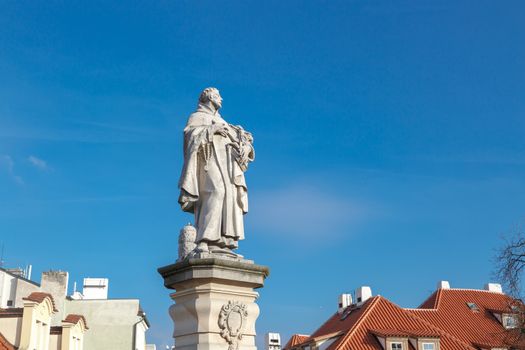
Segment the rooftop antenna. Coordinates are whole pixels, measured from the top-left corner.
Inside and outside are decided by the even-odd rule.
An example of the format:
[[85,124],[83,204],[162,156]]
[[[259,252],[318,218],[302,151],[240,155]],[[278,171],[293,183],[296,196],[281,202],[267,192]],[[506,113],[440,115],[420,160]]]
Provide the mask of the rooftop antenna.
[[1,252],[0,257],[0,267],[3,267],[4,265],[4,248],[5,244],[2,242]]

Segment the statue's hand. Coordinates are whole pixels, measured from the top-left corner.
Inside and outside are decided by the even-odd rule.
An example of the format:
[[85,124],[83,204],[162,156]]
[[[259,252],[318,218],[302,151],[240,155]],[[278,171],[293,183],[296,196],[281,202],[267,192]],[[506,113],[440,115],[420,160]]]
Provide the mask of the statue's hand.
[[240,165],[248,164],[249,160],[247,152],[244,147],[240,147],[238,144],[234,143],[231,144],[235,152],[234,157],[235,155],[235,158],[239,164]]
[[228,127],[223,124],[215,124],[214,127],[214,134],[217,134],[223,136],[223,137],[227,137],[228,135]]
[[244,134],[246,138],[249,143],[253,143],[253,135],[249,132],[245,131]]

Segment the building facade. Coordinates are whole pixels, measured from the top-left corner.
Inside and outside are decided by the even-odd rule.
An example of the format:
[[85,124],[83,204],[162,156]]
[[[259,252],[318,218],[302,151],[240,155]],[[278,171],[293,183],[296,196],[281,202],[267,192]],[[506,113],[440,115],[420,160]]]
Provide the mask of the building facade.
[[9,270],[0,268],[0,349],[61,350],[143,350],[155,348],[146,344],[146,332],[150,326],[138,299],[108,299],[108,279],[85,278],[82,292],[75,291],[68,296],[68,273],[63,271],[49,271],[42,274],[41,283],[39,284]]
[[86,321],[82,315],[68,314],[59,326],[52,326],[52,320],[57,311],[53,297],[49,293],[37,292],[33,292],[24,299],[23,308],[14,307],[10,308],[0,309],[0,349],[17,350],[84,350],[84,335],[88,329]]

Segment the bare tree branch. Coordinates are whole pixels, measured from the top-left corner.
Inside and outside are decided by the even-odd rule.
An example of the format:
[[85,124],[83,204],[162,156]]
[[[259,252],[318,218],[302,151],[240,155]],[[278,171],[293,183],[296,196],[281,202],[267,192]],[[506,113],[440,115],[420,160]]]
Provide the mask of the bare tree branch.
[[496,260],[496,269],[495,274],[497,279],[502,282],[503,286],[514,300],[508,306],[517,319],[518,327],[506,331],[508,345],[512,348],[521,348],[522,343],[525,339],[525,306],[522,301],[523,289],[522,279],[525,267],[525,230],[522,223],[512,229],[509,234],[504,236],[504,243],[501,248],[497,251]]

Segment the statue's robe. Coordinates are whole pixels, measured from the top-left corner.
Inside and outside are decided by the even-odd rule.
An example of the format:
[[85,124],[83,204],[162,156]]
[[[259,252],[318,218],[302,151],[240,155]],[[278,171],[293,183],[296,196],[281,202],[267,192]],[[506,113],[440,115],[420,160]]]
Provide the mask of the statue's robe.
[[[236,154],[231,145],[232,139],[215,133],[214,124],[220,124],[227,128],[230,135],[235,138],[239,131],[224,121],[220,115],[204,105],[199,105],[197,111],[190,115],[184,131],[184,164],[179,184],[180,192],[179,203],[184,211],[194,213],[197,232],[197,242],[205,241],[210,246],[233,249],[238,247],[237,241],[244,239],[243,215],[248,212],[247,188],[243,171],[236,160]],[[254,159],[253,147],[250,142],[246,149],[249,161]]]

